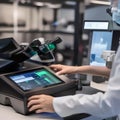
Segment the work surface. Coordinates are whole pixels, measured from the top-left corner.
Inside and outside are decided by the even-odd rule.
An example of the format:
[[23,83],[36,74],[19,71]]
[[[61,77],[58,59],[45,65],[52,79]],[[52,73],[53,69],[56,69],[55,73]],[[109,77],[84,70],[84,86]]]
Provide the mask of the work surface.
[[[36,113],[28,115],[23,115],[16,112],[12,107],[8,106],[0,105],[0,116],[1,120],[16,120],[17,117],[17,120],[64,120],[56,114],[55,113],[53,114],[54,113],[49,113],[35,114]],[[76,94],[82,94],[80,93],[84,94],[82,93],[87,94],[93,94],[99,91],[96,90],[96,89],[86,86],[84,87],[83,88],[83,89],[79,91],[76,91]],[[67,118],[66,120],[68,120]]]
[[0,119],[3,120],[17,120],[15,119],[20,120],[64,120],[57,115],[58,114],[48,113],[37,114],[23,115],[15,112],[14,109],[8,106],[0,105]]

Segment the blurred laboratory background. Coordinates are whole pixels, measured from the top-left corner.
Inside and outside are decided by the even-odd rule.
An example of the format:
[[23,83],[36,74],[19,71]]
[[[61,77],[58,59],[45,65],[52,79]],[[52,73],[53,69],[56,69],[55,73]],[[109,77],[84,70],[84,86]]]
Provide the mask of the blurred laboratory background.
[[46,40],[51,40],[56,38],[57,36],[61,37],[62,41],[61,43],[57,45],[56,54],[56,63],[66,64],[67,65],[81,65],[88,64],[89,60],[88,58],[89,54],[90,44],[91,37],[90,30],[84,30],[84,21],[94,20],[103,21],[107,21],[111,19],[111,17],[106,11],[106,9],[110,7],[110,1],[108,0],[0,0],[0,38],[2,38],[13,37],[19,44],[24,43],[29,43],[34,40],[32,39],[39,38],[43,38]]

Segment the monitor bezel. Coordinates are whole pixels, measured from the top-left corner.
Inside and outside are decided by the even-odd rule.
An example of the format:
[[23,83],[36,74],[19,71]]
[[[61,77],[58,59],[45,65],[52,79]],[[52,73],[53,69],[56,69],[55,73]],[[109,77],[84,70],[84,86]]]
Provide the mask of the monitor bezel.
[[[31,69],[23,71],[13,72],[15,73],[10,73],[6,75],[4,75],[5,79],[6,77],[8,81],[9,79],[9,82],[13,87],[16,86],[21,90],[25,92],[26,92],[38,89],[38,88],[41,89],[52,87],[58,85],[65,83],[66,82],[61,79],[59,79],[61,78],[57,76],[54,72],[50,70],[45,67],[41,67],[39,68]],[[57,79],[61,81],[60,83],[52,84],[47,86],[41,87],[37,87],[32,89],[26,90],[22,89],[17,83],[10,79],[10,76],[14,75],[23,74],[21,73],[26,73],[38,70],[42,70],[40,69],[45,69],[47,71],[52,75],[57,78]]]
[[[91,50],[92,40],[93,36],[93,32],[112,32],[112,39],[111,43],[112,41],[111,45],[111,49],[109,50],[112,50],[113,37],[113,31],[109,30],[95,30],[91,31],[90,35],[90,39],[89,42],[90,40],[89,45],[88,60],[88,65],[93,66],[91,65],[90,64],[90,60]],[[97,66],[96,64],[95,66]]]
[[[89,30],[96,31],[94,30],[99,31],[101,30],[102,31],[109,31],[109,28],[110,22],[106,20],[99,21],[101,20],[97,21],[99,20],[85,20],[84,22],[83,29],[85,30]],[[88,22],[93,22],[94,24],[94,22],[98,23],[96,22],[101,23],[107,22],[108,23],[108,27],[106,29],[104,28],[100,28],[102,29],[98,28],[94,29],[96,28],[85,28],[85,23]]]

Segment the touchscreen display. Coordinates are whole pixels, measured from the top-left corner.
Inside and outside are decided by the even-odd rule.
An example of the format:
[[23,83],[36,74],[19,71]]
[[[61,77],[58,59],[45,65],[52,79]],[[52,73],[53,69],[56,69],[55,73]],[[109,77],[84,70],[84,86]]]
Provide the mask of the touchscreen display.
[[43,68],[41,69],[32,71],[24,72],[17,74],[6,76],[18,85],[18,86],[24,90],[29,90],[33,89],[37,87],[46,87],[52,85],[63,83],[65,81],[63,81],[58,78],[53,74],[47,70]]

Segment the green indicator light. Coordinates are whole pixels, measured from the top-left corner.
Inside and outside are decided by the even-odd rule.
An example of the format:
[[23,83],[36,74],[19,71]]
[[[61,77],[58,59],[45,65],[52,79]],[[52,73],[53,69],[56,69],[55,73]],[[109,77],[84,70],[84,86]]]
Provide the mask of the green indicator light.
[[48,50],[54,50],[55,49],[55,45],[53,44],[47,44],[49,45],[45,45],[42,51],[46,53],[50,51]]
[[51,50],[55,49],[55,45],[53,44],[48,44],[49,49]]

